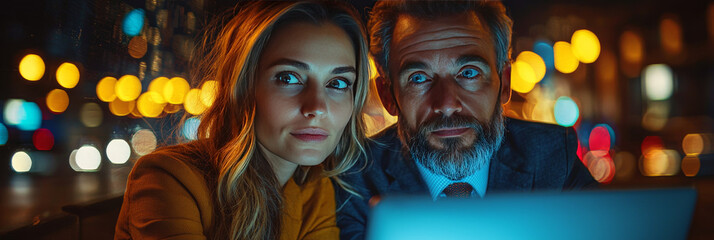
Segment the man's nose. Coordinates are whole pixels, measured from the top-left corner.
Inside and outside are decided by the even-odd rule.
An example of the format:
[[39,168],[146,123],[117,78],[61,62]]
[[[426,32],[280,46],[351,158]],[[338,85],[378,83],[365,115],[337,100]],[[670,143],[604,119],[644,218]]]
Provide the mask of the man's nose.
[[327,113],[327,106],[326,102],[327,100],[324,91],[320,91],[322,90],[321,86],[314,84],[312,84],[307,86],[300,95],[301,107],[301,112],[305,118],[324,118]]
[[461,112],[463,108],[459,93],[459,89],[460,87],[456,81],[451,79],[445,78],[438,78],[440,79],[435,79],[433,87],[430,91],[432,92],[433,110],[434,113],[443,115],[448,117],[454,114],[454,113]]

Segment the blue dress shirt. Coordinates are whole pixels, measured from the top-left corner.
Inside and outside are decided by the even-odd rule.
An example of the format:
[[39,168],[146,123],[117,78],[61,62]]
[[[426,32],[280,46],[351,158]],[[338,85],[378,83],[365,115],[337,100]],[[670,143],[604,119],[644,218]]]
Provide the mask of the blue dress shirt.
[[473,189],[471,193],[471,198],[477,195],[482,198],[485,194],[487,188],[490,163],[490,160],[485,163],[481,168],[471,175],[459,180],[453,181],[441,175],[436,174],[432,172],[415,160],[416,166],[428,188],[431,196],[434,201],[447,196],[442,192],[446,187],[453,183],[461,182],[465,182],[471,185]]

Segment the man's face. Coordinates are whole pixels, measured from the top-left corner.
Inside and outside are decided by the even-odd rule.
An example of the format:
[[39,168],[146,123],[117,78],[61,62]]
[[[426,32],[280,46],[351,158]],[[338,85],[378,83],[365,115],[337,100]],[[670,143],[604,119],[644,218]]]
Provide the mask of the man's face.
[[388,68],[395,99],[399,108],[399,131],[403,141],[409,146],[412,157],[434,172],[456,180],[472,174],[498,149],[503,132],[503,124],[498,93],[500,84],[493,41],[489,31],[474,14],[469,13],[430,19],[418,19],[412,16],[404,15],[400,16],[396,23],[390,48]]

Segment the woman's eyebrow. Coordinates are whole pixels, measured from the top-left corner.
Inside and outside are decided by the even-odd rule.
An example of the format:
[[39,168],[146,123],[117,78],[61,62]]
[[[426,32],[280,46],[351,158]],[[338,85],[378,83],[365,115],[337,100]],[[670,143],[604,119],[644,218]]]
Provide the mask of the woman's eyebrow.
[[309,65],[303,62],[302,62],[295,60],[286,58],[282,58],[275,61],[271,64],[268,66],[271,67],[278,65],[287,65],[295,67],[300,69],[303,70],[309,71],[310,69]]

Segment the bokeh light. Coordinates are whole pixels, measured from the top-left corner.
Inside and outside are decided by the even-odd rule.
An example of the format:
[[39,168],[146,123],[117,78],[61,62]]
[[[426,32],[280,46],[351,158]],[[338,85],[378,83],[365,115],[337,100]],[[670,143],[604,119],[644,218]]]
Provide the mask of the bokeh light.
[[69,105],[69,97],[67,93],[63,90],[61,89],[54,89],[47,94],[46,98],[46,102],[48,109],[54,113],[61,113],[65,111]]
[[202,102],[200,96],[201,90],[199,89],[191,89],[186,95],[184,103],[184,109],[189,113],[193,115],[199,115],[203,113],[206,109],[206,107]]
[[683,47],[682,36],[682,29],[680,25],[678,20],[673,16],[664,16],[660,23],[659,30],[660,42],[661,46],[665,52],[672,55],[681,53]]
[[647,108],[642,118],[642,127],[647,130],[652,131],[659,131],[663,129],[666,125],[668,121],[669,117],[670,109],[670,104],[666,101],[651,101],[647,103]]
[[97,103],[89,102],[90,103],[85,103],[82,107],[80,111],[80,119],[84,126],[89,127],[96,127],[100,126],[103,120],[103,112],[101,108]]
[[149,91],[142,94],[137,101],[137,108],[140,114],[145,117],[150,117],[152,118],[157,117],[161,114],[166,103],[158,103],[155,99],[163,99],[157,92]]
[[705,144],[704,141],[704,137],[700,134],[687,134],[683,139],[682,143],[682,147],[685,154],[688,155],[695,156],[700,154],[703,152]]
[[[516,61],[512,64],[511,71],[511,87],[514,91],[522,93],[527,93],[531,91],[534,87],[536,83],[532,80],[527,80],[524,78],[534,78],[533,73],[532,67],[528,64],[524,62],[520,61]],[[531,73],[531,75],[529,76],[522,77],[520,73]],[[525,68],[527,70],[521,70]]]
[[573,55],[581,62],[586,63],[591,63],[596,61],[600,53],[601,48],[599,40],[596,35],[592,32],[586,29],[582,29],[574,32],[571,39]]
[[642,62],[644,58],[645,49],[644,45],[644,41],[641,36],[633,31],[624,31],[620,37],[620,55],[622,60],[621,62],[621,69],[626,76],[631,77],[635,77],[639,75]]
[[179,77],[172,78],[165,84],[163,92],[163,96],[166,101],[172,104],[183,104],[186,95],[190,89],[190,86],[186,79]]
[[182,135],[187,139],[192,140],[196,140],[197,138],[197,134],[198,128],[200,124],[200,119],[196,117],[191,117],[193,118],[187,118],[182,127]]
[[76,156],[78,149],[74,149],[70,154],[69,159],[69,164],[71,168],[75,171],[80,172],[84,171],[83,170],[77,166],[77,161]]
[[214,80],[211,80],[204,82],[201,87],[200,95],[201,101],[204,105],[208,107],[212,106],[212,105],[215,100],[218,88],[217,83],[218,82]]
[[570,98],[566,96],[560,96],[556,101],[554,106],[554,110],[553,110],[556,123],[562,126],[567,127],[573,126],[577,121],[580,114],[579,109],[576,103]]
[[19,122],[17,125],[18,129],[25,131],[33,131],[39,128],[41,124],[42,116],[41,112],[37,104],[33,102],[22,102],[21,106],[16,114],[18,114],[19,118]]
[[644,176],[669,176],[674,175],[678,173],[680,169],[680,159],[679,155],[676,151],[668,149],[656,149],[650,151],[643,156],[641,167],[641,171]]
[[144,13],[145,13],[143,9],[134,9],[128,13],[125,17],[123,21],[123,31],[126,35],[131,36],[135,36],[139,35],[143,27],[144,23]]
[[58,83],[63,87],[69,89],[74,88],[78,83],[80,78],[80,74],[79,70],[76,65],[71,63],[66,62],[61,64],[58,68],[56,72],[56,78]]
[[664,64],[654,64],[647,66],[643,72],[643,85],[645,93],[648,99],[653,100],[666,100],[672,95],[674,82],[673,75],[672,71],[670,67]]
[[663,142],[661,138],[657,136],[648,136],[646,137],[645,137],[641,145],[641,149],[642,155],[646,155],[648,153],[653,150],[660,150],[664,148]]
[[11,166],[14,171],[20,173],[25,172],[29,172],[32,166],[32,161],[30,157],[26,152],[22,151],[17,151],[19,152],[14,153],[11,159]]
[[130,41],[128,45],[128,52],[130,56],[137,59],[141,58],[146,54],[147,50],[147,40],[140,36],[134,36]]
[[135,108],[135,101],[127,101],[129,102],[122,101],[118,98],[115,99],[115,100],[109,103],[109,109],[111,113],[117,116],[125,116],[131,113]]
[[603,124],[599,124],[591,130],[589,137],[589,147],[591,151],[601,150],[606,152],[610,150],[612,139],[614,136],[610,135],[612,131],[609,130],[607,125]]
[[35,54],[27,54],[20,62],[19,67],[19,71],[22,77],[30,81],[35,81],[39,80],[43,77],[45,70],[45,64],[42,58]]
[[16,125],[20,123],[20,117],[19,113],[22,106],[22,103],[24,103],[24,100],[20,99],[9,99],[5,104],[3,114],[4,112],[3,116],[5,123],[11,126]]
[[555,68],[559,71],[563,73],[570,73],[574,72],[577,68],[579,64],[579,60],[574,56],[570,43],[568,43],[563,41],[559,41],[554,44],[553,48],[554,54],[554,62]]
[[108,76],[103,78],[98,82],[96,89],[96,92],[99,99],[104,102],[111,102],[115,100],[116,99],[116,95],[115,88],[117,81],[117,79],[113,77]]
[[54,136],[49,129],[41,128],[36,130],[33,134],[32,141],[33,139],[33,144],[37,150],[45,151],[50,150],[53,148],[55,140],[54,141]]
[[135,133],[132,137],[131,142],[132,147],[137,155],[142,156],[150,153],[156,149],[157,141],[156,137],[152,131],[147,129],[141,129]]
[[616,171],[614,163],[612,159],[606,151],[595,150],[588,152],[585,156],[586,161],[588,162],[587,166],[591,174],[596,181],[607,184],[612,181]]
[[77,150],[76,155],[76,163],[79,169],[89,171],[94,171],[98,169],[101,163],[101,154],[97,148],[91,145],[84,145]]
[[109,160],[114,164],[122,164],[126,163],[129,159],[131,155],[131,150],[129,144],[125,140],[121,139],[112,139],[108,144],[106,148],[106,154]]
[[[525,81],[531,81],[536,83],[542,80],[546,73],[546,66],[544,60],[537,54],[533,52],[529,51],[522,51],[518,56],[516,60],[527,63],[532,68],[518,68],[519,72]],[[533,71],[531,72],[522,72],[524,71]]]
[[543,41],[536,41],[533,48],[533,52],[534,52],[540,56],[543,60],[546,66],[547,71],[550,71],[554,69],[554,53],[552,45]]
[[136,76],[130,75],[124,75],[117,81],[115,89],[115,93],[117,98],[125,102],[130,101],[136,100],[139,96],[141,94],[142,88],[140,80]]
[[0,123],[0,146],[6,144],[9,138],[9,134],[7,129],[4,124]]
[[176,113],[177,112],[181,110],[183,105],[177,104],[166,104],[166,106],[164,108],[164,112],[168,114]]
[[151,95],[154,96],[159,96],[162,98],[158,99],[154,99],[155,102],[160,103],[166,103],[166,101],[163,94],[164,94],[164,88],[169,80],[168,78],[164,77],[157,77],[156,79],[152,80],[150,84],[149,83],[148,91],[151,92],[155,92],[159,94],[157,95]]
[[693,177],[697,175],[700,169],[701,165],[701,164],[700,160],[698,156],[687,156],[682,159],[681,168],[681,169],[685,176],[689,177]]

